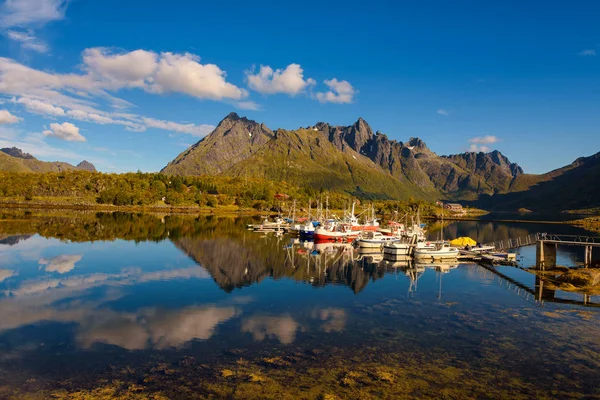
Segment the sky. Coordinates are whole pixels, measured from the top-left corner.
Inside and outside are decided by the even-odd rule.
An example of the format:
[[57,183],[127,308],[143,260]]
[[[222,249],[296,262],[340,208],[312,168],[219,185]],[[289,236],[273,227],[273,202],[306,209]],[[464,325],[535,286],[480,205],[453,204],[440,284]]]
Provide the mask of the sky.
[[600,151],[600,1],[582,1],[353,1],[253,2],[224,0],[217,2],[133,0],[0,0],[0,147],[18,147],[42,160],[77,163],[85,158],[103,172],[159,171],[173,158],[206,135],[231,111],[275,128],[293,129],[323,121],[336,125],[351,125],[361,116],[376,130],[402,142],[418,136],[437,154],[499,150],[529,173],[543,173]]

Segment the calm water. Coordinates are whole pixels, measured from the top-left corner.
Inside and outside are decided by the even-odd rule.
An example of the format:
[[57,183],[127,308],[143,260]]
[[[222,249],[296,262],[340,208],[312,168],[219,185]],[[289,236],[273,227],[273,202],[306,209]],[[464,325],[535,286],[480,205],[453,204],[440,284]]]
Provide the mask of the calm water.
[[[510,281],[479,265],[417,265],[387,262],[376,255],[362,255],[351,248],[298,243],[287,237],[246,232],[247,219],[111,214],[32,215],[14,212],[0,218],[0,398],[96,397],[159,398],[461,398],[600,398],[600,309],[589,305],[600,304],[600,297],[558,291],[538,302],[534,275],[513,267],[496,268]],[[446,225],[444,237],[468,236],[485,243],[540,231],[569,234],[588,234],[582,230],[562,225],[550,225],[463,222]],[[573,266],[584,258],[578,249],[560,249],[557,263]],[[519,249],[520,266],[528,267],[535,263],[535,247]],[[437,237],[439,227],[432,226],[430,236]]]

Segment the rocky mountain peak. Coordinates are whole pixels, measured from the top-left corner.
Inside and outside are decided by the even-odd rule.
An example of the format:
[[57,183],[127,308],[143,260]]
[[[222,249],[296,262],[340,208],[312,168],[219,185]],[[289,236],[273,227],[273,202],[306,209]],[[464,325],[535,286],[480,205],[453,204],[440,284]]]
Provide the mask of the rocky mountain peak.
[[238,114],[234,112],[230,112],[224,119],[235,120],[233,121],[241,119],[240,118]]
[[8,155],[16,158],[29,159],[35,159],[35,157],[28,153],[24,153],[21,149],[14,147],[10,148],[4,148],[0,149],[2,152]]
[[76,168],[82,170],[93,172],[97,172],[97,171],[94,165],[86,160],[84,160],[78,164]]

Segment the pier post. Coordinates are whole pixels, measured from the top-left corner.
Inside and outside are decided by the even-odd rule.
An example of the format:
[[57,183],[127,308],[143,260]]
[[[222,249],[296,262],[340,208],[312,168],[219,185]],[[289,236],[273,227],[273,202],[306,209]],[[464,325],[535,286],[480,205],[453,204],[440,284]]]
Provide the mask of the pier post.
[[536,268],[540,269],[548,267],[548,268],[552,268],[556,267],[557,244],[547,244],[545,241],[541,240],[537,242],[536,251]]
[[585,246],[584,266],[586,268],[592,264],[593,260],[592,252],[593,248],[592,246]]
[[544,281],[538,276],[536,276],[535,283],[535,296],[538,301],[549,300],[553,300],[555,296],[555,290],[550,289],[544,287]]

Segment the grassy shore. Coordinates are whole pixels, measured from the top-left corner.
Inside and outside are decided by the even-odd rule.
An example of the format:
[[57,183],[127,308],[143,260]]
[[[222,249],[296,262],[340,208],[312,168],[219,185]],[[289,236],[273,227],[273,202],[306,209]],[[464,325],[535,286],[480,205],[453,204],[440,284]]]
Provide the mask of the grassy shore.
[[596,216],[594,217],[590,217],[578,220],[572,221],[570,222],[574,225],[580,226],[587,230],[593,231],[596,232],[600,232],[600,216]]

